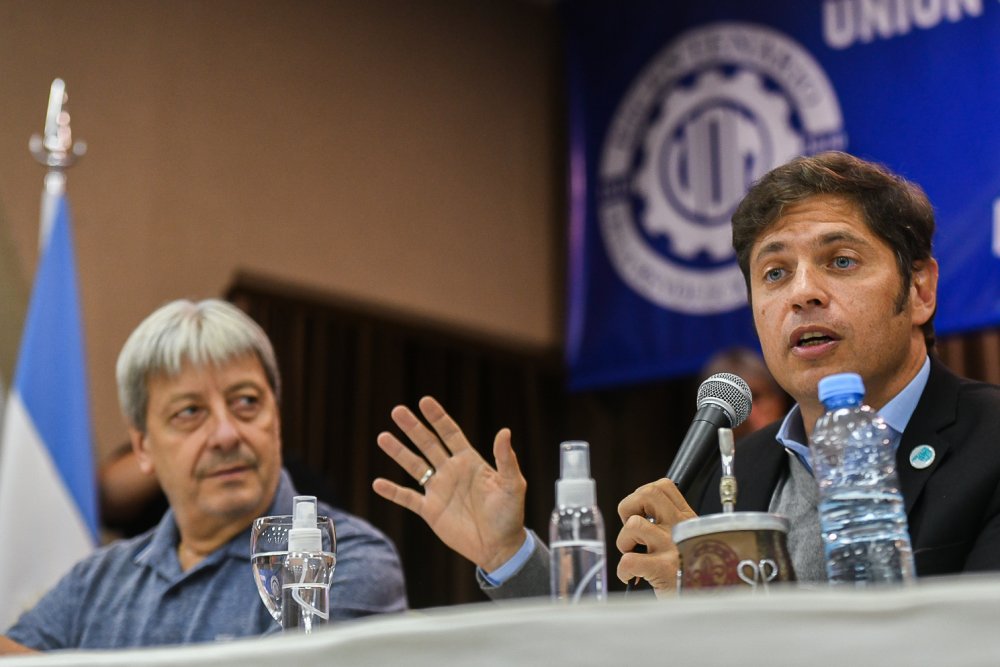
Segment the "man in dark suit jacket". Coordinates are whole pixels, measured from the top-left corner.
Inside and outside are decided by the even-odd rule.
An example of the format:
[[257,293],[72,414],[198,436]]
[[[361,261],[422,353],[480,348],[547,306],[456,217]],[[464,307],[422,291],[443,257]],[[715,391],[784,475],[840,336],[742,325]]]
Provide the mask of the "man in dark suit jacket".
[[[959,378],[932,357],[928,382],[897,449],[897,469],[904,498],[917,572],[922,576],[997,569],[1000,558],[1000,486],[997,479],[1000,462],[1000,429],[996,412],[1000,399],[1000,387]],[[779,480],[788,475],[789,458],[783,449],[774,445],[779,422],[760,430],[740,443],[740,464],[736,473],[740,492],[737,510],[767,511]],[[717,473],[697,505],[701,514],[721,511]],[[927,468],[909,461],[911,454],[925,445],[934,452],[934,460]]]
[[[930,247],[935,225],[932,207],[921,189],[876,164],[833,152],[794,160],[769,172],[752,187],[733,215],[733,244],[747,284],[750,304],[767,366],[778,383],[797,403],[784,419],[740,443],[738,461],[739,509],[784,512],[791,520],[789,546],[796,572],[808,579],[825,579],[818,522],[816,485],[807,464],[809,435],[824,410],[816,392],[819,380],[833,373],[859,372],[866,387],[865,402],[884,414],[898,444],[897,460],[919,576],[1000,568],[1000,388],[956,378],[932,357],[938,269]],[[437,402],[425,398],[419,405],[433,432],[406,408],[395,408],[393,418],[422,453],[417,455],[388,433],[379,435],[379,445],[425,487],[423,494],[380,479],[373,487],[381,495],[420,514],[447,544],[477,564],[488,593],[544,594],[546,551],[538,538],[522,528],[524,487],[506,429],[498,434],[494,447],[496,470],[478,456]],[[667,478],[637,488],[618,507],[624,525],[615,544],[623,553],[616,573],[623,582],[642,576],[661,594],[673,591],[679,556],[670,531],[681,520],[720,510],[716,484],[708,484],[701,498],[685,499]],[[467,508],[489,507],[488,514]],[[633,552],[641,544],[647,553]]]

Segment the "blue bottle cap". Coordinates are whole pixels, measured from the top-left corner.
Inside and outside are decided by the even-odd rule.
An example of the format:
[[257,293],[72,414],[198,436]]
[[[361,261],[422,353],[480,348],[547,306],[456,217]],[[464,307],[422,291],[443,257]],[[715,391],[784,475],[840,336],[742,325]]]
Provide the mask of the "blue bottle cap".
[[830,375],[821,379],[818,384],[818,396],[821,402],[825,403],[831,399],[840,396],[855,396],[860,397],[864,396],[865,388],[861,377],[858,373],[849,372]]

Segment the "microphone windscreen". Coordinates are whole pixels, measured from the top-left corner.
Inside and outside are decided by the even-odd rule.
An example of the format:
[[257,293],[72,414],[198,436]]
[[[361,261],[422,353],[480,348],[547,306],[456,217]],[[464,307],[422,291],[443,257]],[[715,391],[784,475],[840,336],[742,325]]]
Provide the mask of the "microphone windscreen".
[[696,406],[700,409],[708,405],[716,405],[726,412],[734,429],[744,422],[750,413],[752,404],[752,393],[746,382],[737,375],[729,373],[717,373],[706,379],[699,387]]

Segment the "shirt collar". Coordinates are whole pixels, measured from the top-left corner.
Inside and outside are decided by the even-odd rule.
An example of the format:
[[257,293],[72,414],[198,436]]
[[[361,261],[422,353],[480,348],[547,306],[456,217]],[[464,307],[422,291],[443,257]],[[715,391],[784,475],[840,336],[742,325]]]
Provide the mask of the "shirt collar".
[[[898,446],[899,437],[905,429],[927,384],[930,372],[930,357],[925,357],[924,363],[913,379],[878,412],[896,435],[894,446]],[[799,406],[796,403],[786,415],[776,435],[776,439],[779,444],[796,455],[808,469],[812,471],[810,453]]]
[[[282,468],[274,498],[266,514],[267,516],[280,515],[291,515],[293,499],[297,494],[289,474],[286,470]],[[249,525],[245,530],[234,538],[224,547],[227,555],[249,561],[251,557],[251,531]]]
[[[177,555],[177,550],[179,543],[179,533],[173,509],[168,509],[159,523],[154,529],[149,544],[136,555],[135,562],[147,565],[168,579],[176,579],[183,575]],[[206,557],[199,565],[211,563],[224,556],[244,559],[249,562],[251,556],[250,533],[250,525],[220,549]],[[286,470],[282,468],[276,493],[267,513],[269,515],[290,514],[293,498],[297,493]]]
[[138,564],[148,566],[166,579],[171,580],[179,578],[182,574],[177,553],[177,549],[179,542],[179,531],[177,527],[174,513],[172,509],[168,509],[157,525],[152,531],[152,535],[148,544],[136,554],[134,561]]
[[776,435],[777,442],[787,450],[795,454],[807,469],[812,471],[810,453],[799,406],[795,403],[784,418]]
[[879,412],[886,424],[898,434],[902,434],[906,427],[916,407],[929,379],[930,369],[930,362],[929,357],[925,357],[923,365],[914,378],[908,383],[906,387],[888,402]]

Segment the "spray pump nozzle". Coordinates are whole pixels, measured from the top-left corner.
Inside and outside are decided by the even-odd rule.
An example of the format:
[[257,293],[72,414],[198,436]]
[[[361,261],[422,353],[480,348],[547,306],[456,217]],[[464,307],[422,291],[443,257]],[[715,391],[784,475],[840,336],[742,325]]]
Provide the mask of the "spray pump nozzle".
[[596,501],[596,487],[595,482],[590,476],[589,453],[589,444],[584,441],[567,441],[560,444],[560,478],[556,483],[556,497],[557,505],[572,506],[593,506]]
[[322,552],[322,535],[320,530],[317,526],[317,500],[315,496],[296,496],[293,500],[293,527],[289,530],[288,543],[288,552]]

